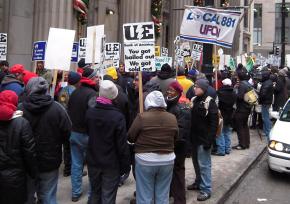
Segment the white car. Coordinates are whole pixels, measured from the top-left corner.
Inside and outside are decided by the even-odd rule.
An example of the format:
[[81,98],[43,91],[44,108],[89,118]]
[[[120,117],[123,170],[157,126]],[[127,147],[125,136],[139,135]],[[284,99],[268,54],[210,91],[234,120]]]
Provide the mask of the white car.
[[269,167],[270,169],[275,171],[280,172],[290,173],[290,98],[286,103],[282,111],[280,111],[280,114],[277,112],[272,113],[272,117],[276,118],[277,120],[270,133],[270,140],[268,146],[268,161]]

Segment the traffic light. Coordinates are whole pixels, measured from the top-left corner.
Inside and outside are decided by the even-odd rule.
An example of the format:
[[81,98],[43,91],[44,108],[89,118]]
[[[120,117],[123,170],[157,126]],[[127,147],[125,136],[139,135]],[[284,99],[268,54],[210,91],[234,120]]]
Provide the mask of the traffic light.
[[274,52],[275,55],[280,55],[280,49],[277,45],[277,47],[275,47],[275,51]]

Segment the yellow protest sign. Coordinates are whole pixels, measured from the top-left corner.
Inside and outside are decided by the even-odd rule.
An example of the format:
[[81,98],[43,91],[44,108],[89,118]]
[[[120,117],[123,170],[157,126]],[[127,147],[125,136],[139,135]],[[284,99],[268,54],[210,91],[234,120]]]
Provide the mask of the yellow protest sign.
[[212,57],[213,61],[213,65],[219,65],[220,61],[220,56],[218,55],[213,55],[213,59]]
[[159,58],[160,54],[160,46],[155,46],[155,56],[158,56]]

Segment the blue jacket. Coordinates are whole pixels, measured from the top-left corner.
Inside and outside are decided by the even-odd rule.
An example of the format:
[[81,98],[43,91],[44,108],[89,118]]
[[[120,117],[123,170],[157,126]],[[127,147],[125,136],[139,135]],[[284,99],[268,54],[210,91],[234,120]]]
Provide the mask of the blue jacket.
[[23,93],[24,89],[24,85],[20,81],[16,79],[14,75],[8,75],[6,76],[5,76],[0,86],[0,92],[4,91],[5,90],[9,90],[13,91],[19,96]]

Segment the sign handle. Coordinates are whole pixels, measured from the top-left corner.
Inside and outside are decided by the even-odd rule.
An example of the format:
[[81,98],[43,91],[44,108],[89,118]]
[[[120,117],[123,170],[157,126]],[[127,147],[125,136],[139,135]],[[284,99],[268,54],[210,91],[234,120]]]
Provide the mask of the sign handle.
[[[216,66],[215,69],[215,87],[217,91],[218,89],[218,66]],[[214,55],[217,56],[217,49],[216,45],[213,46],[214,50]]]
[[37,62],[39,61],[34,61],[33,64],[33,73],[36,73],[37,69],[36,71],[37,67]]
[[52,84],[51,97],[54,98],[55,91],[57,79],[58,70],[56,69],[55,68],[53,75],[53,80]]
[[139,82],[139,112],[142,113],[144,112],[144,107],[143,102],[144,104],[143,95],[143,88],[142,77],[142,73],[141,69],[138,73],[138,77],[139,81],[138,84]]

